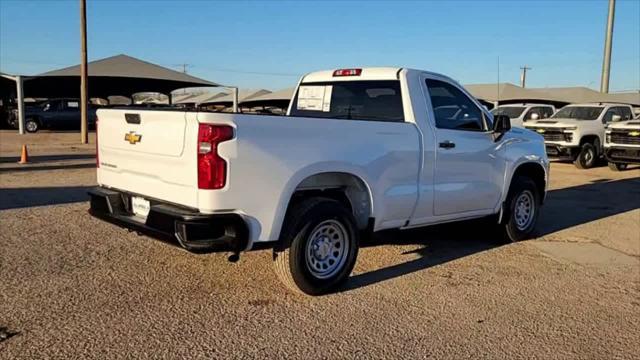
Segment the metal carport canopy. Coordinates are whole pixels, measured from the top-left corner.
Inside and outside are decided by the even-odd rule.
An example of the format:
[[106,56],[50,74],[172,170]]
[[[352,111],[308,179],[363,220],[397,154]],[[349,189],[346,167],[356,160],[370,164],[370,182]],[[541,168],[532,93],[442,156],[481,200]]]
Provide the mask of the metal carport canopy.
[[244,99],[240,101],[240,105],[246,106],[279,105],[288,105],[293,95],[295,88],[287,88],[257,96]]
[[[89,82],[89,97],[94,97],[106,98],[112,95],[122,95],[130,97],[135,93],[144,92],[156,92],[166,94],[170,94],[173,90],[190,87],[213,87],[221,85],[180,72],[122,54],[115,56],[93,61],[88,63]],[[80,65],[69,67],[51,71],[37,75],[24,82],[25,95],[32,97],[80,97]]]

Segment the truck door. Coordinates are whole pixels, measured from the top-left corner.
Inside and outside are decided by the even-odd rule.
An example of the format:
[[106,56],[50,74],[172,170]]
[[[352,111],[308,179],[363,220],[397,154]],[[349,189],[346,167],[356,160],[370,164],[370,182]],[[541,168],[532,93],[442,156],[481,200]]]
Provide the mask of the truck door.
[[504,172],[504,163],[499,142],[495,142],[491,127],[491,118],[467,93],[449,81],[432,77],[425,77],[424,82],[427,97],[429,117],[432,121],[435,138],[435,166],[433,182],[434,216],[444,216],[456,214],[473,216],[483,213],[491,213],[498,203],[500,198]]
[[80,129],[80,117],[79,100],[63,100],[60,112],[60,117],[62,124],[65,128],[76,129]]

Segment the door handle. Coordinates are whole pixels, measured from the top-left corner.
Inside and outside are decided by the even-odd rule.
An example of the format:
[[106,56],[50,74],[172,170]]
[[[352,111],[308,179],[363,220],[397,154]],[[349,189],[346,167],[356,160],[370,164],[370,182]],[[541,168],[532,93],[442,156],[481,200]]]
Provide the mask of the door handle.
[[450,149],[455,147],[455,143],[451,142],[447,140],[448,141],[446,141],[439,143],[439,147],[446,149]]

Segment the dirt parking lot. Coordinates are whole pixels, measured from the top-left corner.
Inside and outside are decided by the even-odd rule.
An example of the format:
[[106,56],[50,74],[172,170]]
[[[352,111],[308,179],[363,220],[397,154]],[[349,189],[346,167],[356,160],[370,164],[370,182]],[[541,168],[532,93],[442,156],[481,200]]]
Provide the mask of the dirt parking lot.
[[[48,133],[20,136],[4,130],[0,136],[0,359],[58,358],[346,358],[537,358],[632,359],[640,352],[640,169],[612,173],[606,166],[580,172],[571,164],[553,163],[550,190],[534,240],[500,246],[481,221],[467,222],[412,231],[383,233],[364,246],[346,290],[316,299],[287,293],[271,269],[271,251],[256,251],[243,255],[239,263],[228,263],[225,254],[194,255],[168,244],[119,229],[88,216],[86,190],[95,184],[93,145],[77,146],[78,133]],[[28,143],[33,163],[24,167],[16,163],[21,143]]]

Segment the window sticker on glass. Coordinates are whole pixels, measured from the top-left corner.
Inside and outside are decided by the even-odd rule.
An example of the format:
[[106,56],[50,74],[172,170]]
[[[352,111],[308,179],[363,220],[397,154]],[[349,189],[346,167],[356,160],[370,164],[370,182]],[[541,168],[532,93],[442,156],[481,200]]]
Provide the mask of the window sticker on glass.
[[298,110],[317,111],[329,111],[330,109],[332,86],[300,86],[298,97],[297,108]]
[[322,110],[324,112],[329,112],[331,111],[331,107],[332,87],[334,86],[329,85],[325,87],[324,92],[324,96]]

